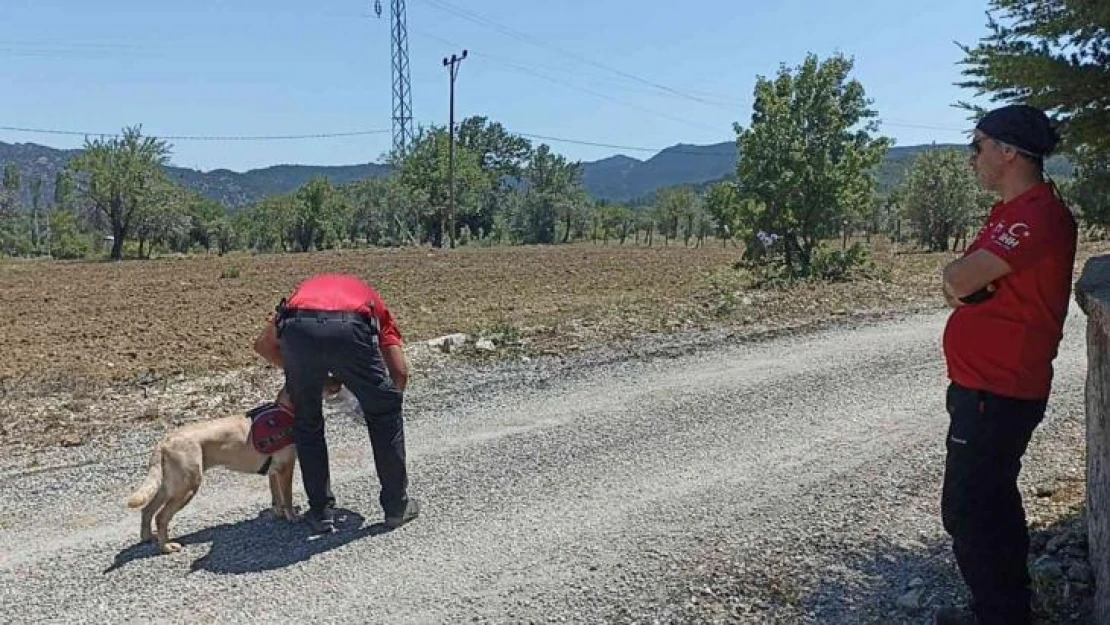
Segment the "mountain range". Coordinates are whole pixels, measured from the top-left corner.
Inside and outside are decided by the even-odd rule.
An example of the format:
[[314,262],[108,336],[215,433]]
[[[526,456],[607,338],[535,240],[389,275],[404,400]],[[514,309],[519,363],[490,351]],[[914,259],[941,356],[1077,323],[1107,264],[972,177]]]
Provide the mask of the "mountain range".
[[[733,141],[708,145],[678,144],[662,150],[650,158],[643,160],[620,154],[600,160],[583,162],[583,185],[595,199],[616,202],[633,202],[649,200],[659,189],[676,185],[701,186],[734,176],[738,148]],[[388,165],[369,163],[341,166],[280,165],[240,172],[218,169],[206,172],[172,166],[165,167],[168,176],[186,187],[236,210],[265,196],[292,192],[316,176],[324,176],[337,185],[389,174]],[[51,205],[55,176],[80,150],[63,150],[32,143],[0,143],[0,169],[14,162],[22,172],[25,205],[30,205],[29,179],[37,176],[43,180],[42,205]],[[917,154],[929,149],[945,147],[967,149],[964,145],[942,144],[891,147],[877,171],[878,191],[884,194],[900,182]],[[1070,177],[1074,172],[1070,163],[1060,157],[1052,157],[1045,166],[1053,177]]]

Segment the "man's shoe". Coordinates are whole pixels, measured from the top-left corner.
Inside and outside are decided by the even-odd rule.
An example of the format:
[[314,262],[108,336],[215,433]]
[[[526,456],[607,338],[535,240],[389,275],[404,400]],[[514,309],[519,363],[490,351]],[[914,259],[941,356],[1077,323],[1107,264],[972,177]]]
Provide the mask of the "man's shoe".
[[936,612],[934,620],[934,625],[978,625],[978,620],[974,613],[968,609],[951,607],[942,608]]
[[309,525],[314,534],[323,534],[330,533],[335,531],[335,525],[334,514],[331,508],[329,507],[321,510],[311,509],[304,515],[305,520]]
[[419,516],[419,506],[416,499],[410,498],[403,513],[399,515],[390,516],[386,515],[385,524],[389,529],[395,529],[413,520]]

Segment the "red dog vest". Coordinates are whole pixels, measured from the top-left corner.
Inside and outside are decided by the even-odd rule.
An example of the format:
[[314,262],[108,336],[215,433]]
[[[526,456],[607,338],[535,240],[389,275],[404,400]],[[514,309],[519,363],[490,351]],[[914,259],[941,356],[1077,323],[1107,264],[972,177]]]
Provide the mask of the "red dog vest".
[[250,438],[253,446],[261,454],[269,456],[293,443],[293,431],[294,415],[290,410],[275,402],[267,402],[247,412],[247,418],[251,419]]

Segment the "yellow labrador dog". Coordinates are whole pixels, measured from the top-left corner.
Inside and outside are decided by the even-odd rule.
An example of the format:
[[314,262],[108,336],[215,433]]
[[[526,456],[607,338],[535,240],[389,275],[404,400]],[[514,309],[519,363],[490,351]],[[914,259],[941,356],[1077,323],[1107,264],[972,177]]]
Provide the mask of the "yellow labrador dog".
[[[235,472],[266,474],[269,480],[272,510],[276,516],[291,521],[298,520],[298,510],[292,503],[292,480],[296,459],[296,445],[288,444],[270,455],[260,454],[251,438],[252,420],[242,413],[220,418],[188,424],[169,433],[158,442],[152,452],[145,481],[127,500],[127,506],[132,509],[142,507],[140,538],[144,542],[152,540],[151,519],[155,520],[157,543],[162,554],[181,551],[180,543],[168,541],[168,528],[171,518],[190,502],[202,484],[204,472],[211,467],[220,466]],[[291,413],[291,403],[283,388],[276,402]],[[337,381],[329,380],[325,393],[331,396],[342,388]]]

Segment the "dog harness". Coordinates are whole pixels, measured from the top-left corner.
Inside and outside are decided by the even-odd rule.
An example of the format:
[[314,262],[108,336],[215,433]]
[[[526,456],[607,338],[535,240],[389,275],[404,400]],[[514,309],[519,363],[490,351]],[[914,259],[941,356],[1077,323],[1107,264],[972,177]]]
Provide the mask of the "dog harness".
[[246,413],[246,417],[251,420],[250,433],[250,439],[255,451],[268,457],[257,473],[266,474],[271,466],[274,454],[284,448],[293,443],[293,428],[294,416],[292,412],[277,402],[267,402],[252,409]]

